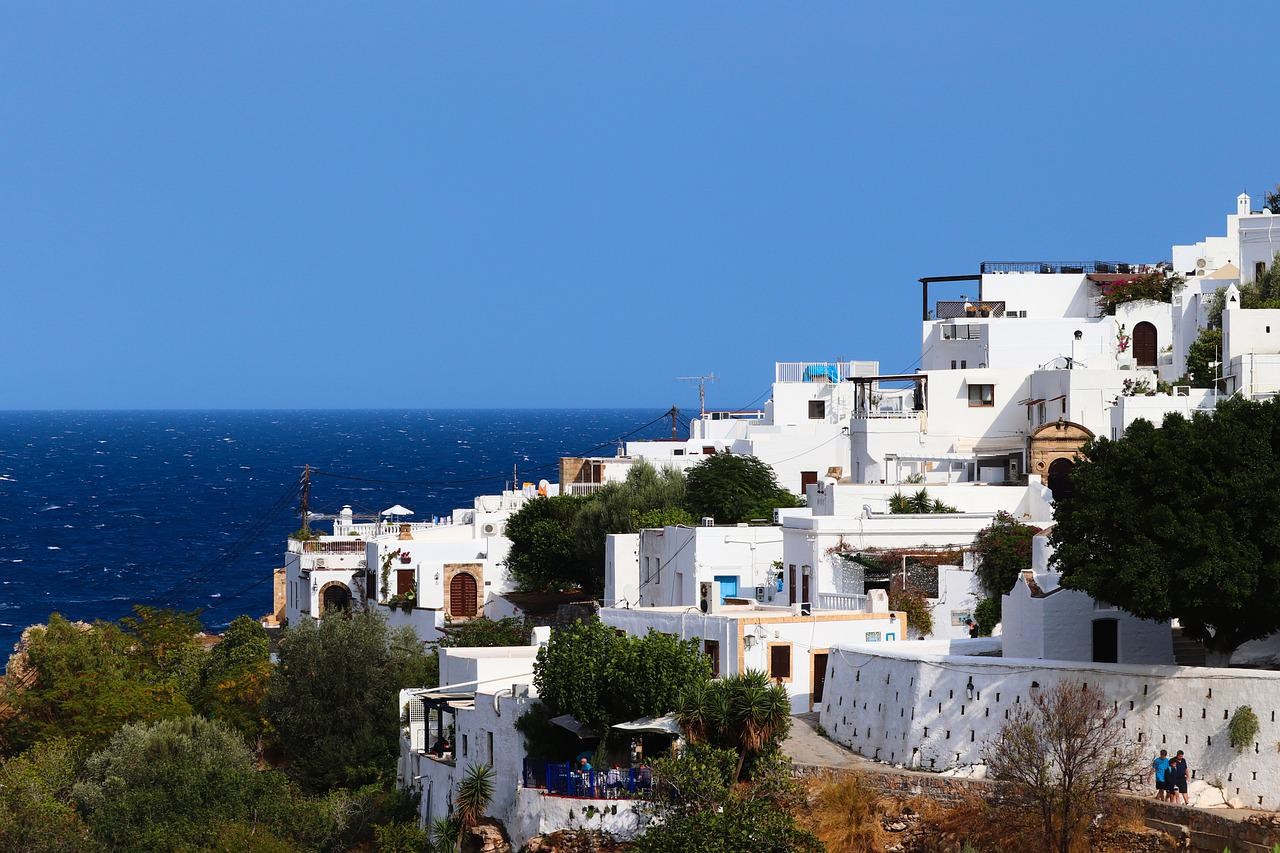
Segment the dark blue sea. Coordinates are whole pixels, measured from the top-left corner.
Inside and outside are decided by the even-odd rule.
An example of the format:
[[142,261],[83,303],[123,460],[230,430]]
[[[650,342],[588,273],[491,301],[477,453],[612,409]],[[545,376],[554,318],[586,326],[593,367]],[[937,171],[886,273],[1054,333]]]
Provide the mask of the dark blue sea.
[[379,410],[347,411],[0,412],[0,667],[25,626],[44,621],[53,610],[73,619],[117,619],[136,602],[201,611],[206,625],[217,629],[244,612],[256,617],[271,611],[271,572],[281,564],[287,535],[299,526],[296,491],[304,464],[351,479],[322,475],[313,478],[312,511],[335,513],[347,502],[359,513],[374,514],[398,502],[413,510],[417,520],[469,505],[476,494],[499,492],[511,478],[514,463],[522,481],[555,480],[558,457],[588,452],[612,455],[619,436],[661,437],[671,430],[656,410]]

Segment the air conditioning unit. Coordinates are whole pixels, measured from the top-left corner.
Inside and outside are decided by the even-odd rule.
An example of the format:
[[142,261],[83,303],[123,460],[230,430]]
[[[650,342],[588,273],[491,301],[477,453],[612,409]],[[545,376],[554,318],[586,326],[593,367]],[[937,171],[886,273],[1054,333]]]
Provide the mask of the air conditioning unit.
[[1207,267],[1207,259],[1202,257],[1196,260],[1196,274],[1199,275],[1203,274]]
[[765,600],[766,586],[755,586],[755,597],[757,601],[763,602]]
[[712,527],[715,525],[715,521],[713,517],[703,517],[701,520],[701,526],[706,527]]
[[714,581],[701,581],[699,584],[699,609],[704,613],[713,613],[719,611],[719,602],[716,592],[716,585]]
[[502,525],[498,522],[486,522],[481,526],[481,531],[484,536],[497,536],[502,534]]

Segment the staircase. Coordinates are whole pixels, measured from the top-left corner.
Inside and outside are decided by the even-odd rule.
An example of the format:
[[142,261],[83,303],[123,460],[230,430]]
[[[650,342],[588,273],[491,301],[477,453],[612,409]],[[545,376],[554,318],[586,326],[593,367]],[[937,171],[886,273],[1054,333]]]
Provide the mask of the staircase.
[[1206,655],[1204,647],[1198,640],[1184,635],[1182,627],[1174,627],[1172,631],[1173,650],[1176,664],[1180,666],[1206,666]]

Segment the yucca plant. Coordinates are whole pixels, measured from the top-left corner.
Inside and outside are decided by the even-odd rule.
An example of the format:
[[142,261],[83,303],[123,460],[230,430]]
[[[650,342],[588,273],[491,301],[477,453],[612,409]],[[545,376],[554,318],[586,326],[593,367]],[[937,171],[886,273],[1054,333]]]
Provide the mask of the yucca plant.
[[476,825],[486,810],[492,798],[494,789],[494,773],[491,767],[485,765],[471,764],[463,779],[458,785],[454,800],[455,810],[461,831]]

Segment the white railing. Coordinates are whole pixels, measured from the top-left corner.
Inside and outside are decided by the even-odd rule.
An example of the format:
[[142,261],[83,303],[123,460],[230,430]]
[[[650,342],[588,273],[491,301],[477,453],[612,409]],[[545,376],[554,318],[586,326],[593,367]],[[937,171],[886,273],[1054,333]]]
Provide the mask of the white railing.
[[903,419],[916,419],[920,416],[920,412],[915,410],[901,411],[893,411],[885,410],[883,411],[855,411],[852,417],[855,419],[873,419],[880,418]]
[[716,421],[721,420],[762,420],[765,416],[765,412],[761,410],[753,410],[749,411],[707,411],[700,416],[706,420]]
[[842,382],[857,376],[872,376],[877,372],[878,366],[877,362],[861,361],[839,361],[835,362],[775,362],[775,382],[782,382]]
[[866,611],[868,607],[868,599],[867,595],[834,593],[819,593],[817,604],[819,610],[835,610]]
[[570,483],[568,486],[568,494],[575,495],[584,495],[593,494],[601,490],[607,484],[603,483]]

